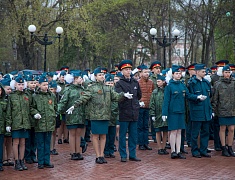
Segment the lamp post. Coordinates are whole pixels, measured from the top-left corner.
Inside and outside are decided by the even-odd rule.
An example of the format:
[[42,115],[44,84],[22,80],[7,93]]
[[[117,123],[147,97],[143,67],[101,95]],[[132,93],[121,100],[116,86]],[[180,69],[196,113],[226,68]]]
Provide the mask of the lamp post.
[[[46,33],[43,35],[37,35],[35,34],[36,28],[36,26],[34,25],[29,25],[28,28],[28,30],[31,34],[31,38],[33,38],[34,36],[34,38],[39,44],[44,45],[44,72],[46,72],[46,68],[47,54],[47,45],[49,45],[53,44],[54,41],[58,38],[60,43],[60,39],[62,32],[63,34],[63,28],[61,27],[57,27],[56,30],[57,36],[48,36],[48,34]],[[49,39],[50,38],[53,40],[49,41]]]
[[[155,40],[159,46],[163,47],[163,51],[164,69],[166,68],[166,47],[170,46],[173,42],[177,41],[178,37],[180,33],[181,32],[177,29],[175,29],[172,33],[173,37],[171,38],[172,37],[167,38],[165,34],[163,38],[161,38],[155,37],[157,33],[157,30],[155,28],[151,28],[150,31],[150,33],[152,37],[153,42]],[[162,39],[162,41],[159,40]]]

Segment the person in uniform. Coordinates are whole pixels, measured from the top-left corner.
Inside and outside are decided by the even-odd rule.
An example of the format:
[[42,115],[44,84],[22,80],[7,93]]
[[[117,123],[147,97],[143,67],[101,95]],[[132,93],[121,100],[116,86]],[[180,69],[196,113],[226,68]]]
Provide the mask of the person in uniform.
[[32,97],[32,105],[31,114],[35,119],[35,133],[37,144],[38,169],[49,168],[54,168],[54,164],[51,164],[50,157],[50,151],[51,137],[52,133],[55,129],[55,121],[57,109],[57,102],[56,97],[53,93],[48,90],[48,81],[46,77],[47,76],[41,76],[39,79],[39,83],[40,85],[38,90]]
[[160,155],[164,155],[169,154],[166,150],[166,144],[168,133],[168,129],[167,120],[165,121],[162,120],[162,108],[164,96],[165,78],[164,76],[158,75],[157,80],[158,87],[155,89],[154,90],[152,94],[150,99],[150,103],[149,107],[150,109],[149,113],[152,120],[153,120],[153,124],[155,129],[158,149],[158,154]]
[[[81,149],[80,145],[81,141],[81,137],[83,137],[83,130],[85,126],[85,107],[84,105],[80,105],[80,107],[72,114],[65,115],[67,116],[66,123],[67,128],[69,131],[70,142],[69,143],[71,151],[71,160],[83,160],[83,156],[81,154]],[[81,71],[78,70],[71,73],[72,74],[67,74],[65,78],[68,83],[70,83],[65,89],[64,94],[60,101],[58,105],[58,113],[62,113],[74,104],[74,102],[80,98],[80,97],[84,92],[84,87],[82,86],[83,80]]]
[[[234,133],[235,117],[235,90],[234,92],[235,85],[235,81],[231,76],[231,70],[229,65],[227,65],[223,67],[223,75],[216,83],[215,90],[212,102],[212,106],[215,113],[216,111],[219,121],[220,127],[219,136],[220,134],[220,139],[222,146],[222,156],[227,156],[227,157],[231,156],[235,157],[235,154],[232,148],[233,142]],[[228,150],[225,143],[226,137],[226,126],[228,130],[227,142],[228,144]]]
[[13,151],[15,162],[15,169],[19,171],[25,170],[29,169],[25,166],[24,162],[25,146],[25,139],[29,137],[28,130],[31,129],[30,120],[29,115],[30,117],[30,107],[31,103],[28,94],[25,93],[24,89],[26,85],[25,86],[26,83],[24,79],[21,75],[18,75],[11,83],[12,87],[16,88],[15,89],[10,95],[8,99],[6,114],[6,131],[8,132],[12,132],[13,146]]
[[173,66],[172,69],[172,78],[169,82],[169,83],[166,87],[164,93],[164,98],[162,112],[162,120],[164,121],[168,120],[168,129],[170,132],[171,157],[173,159],[178,158],[182,159],[186,159],[186,157],[180,152],[181,140],[181,130],[186,128],[185,127],[185,98],[186,98],[192,101],[202,100],[204,99],[202,96],[190,94],[187,88],[184,83],[180,81],[181,77],[181,71],[180,71],[178,66]]
[[[211,86],[210,84],[204,77],[206,73],[206,68],[204,64],[196,64],[195,66],[196,76],[195,76],[189,80],[188,84],[189,92],[198,96],[201,95],[207,98],[203,101],[196,102],[190,101],[189,100],[190,118],[192,122],[192,129],[191,148],[192,156],[197,158],[206,157],[212,157],[207,153],[207,149],[209,140],[209,129],[212,117],[212,110],[210,102],[211,92]],[[200,133],[200,149],[198,146],[198,137]]]
[[139,102],[140,106],[138,121],[137,127],[138,131],[138,140],[137,144],[139,144],[139,150],[152,150],[152,148],[147,144],[149,144],[148,140],[149,130],[149,125],[148,127],[149,121],[149,107],[150,99],[152,92],[154,89],[154,84],[152,80],[150,79],[149,78],[149,69],[146,65],[142,65],[140,75],[141,73],[141,77],[138,81],[142,93],[142,97]]
[[133,98],[127,99],[127,98],[123,101],[119,102],[118,107],[119,105],[119,120],[120,124],[119,141],[119,151],[121,158],[121,162],[127,162],[126,141],[126,134],[128,129],[128,138],[129,160],[132,161],[142,161],[136,156],[137,134],[137,124],[139,113],[139,107],[140,109],[139,100],[140,100],[142,96],[140,87],[138,81],[131,77],[132,64],[132,60],[124,60],[119,63],[119,69],[122,73],[123,75],[118,82],[116,82],[115,88],[116,92],[120,93],[122,92],[126,93],[128,92],[133,95]]
[[111,114],[111,102],[114,101],[118,101],[125,97],[130,98],[132,98],[132,95],[128,93],[122,94],[124,93],[116,93],[112,87],[104,85],[104,80],[105,78],[102,67],[97,67],[94,71],[96,82],[95,82],[90,86],[87,89],[81,97],[73,103],[74,105],[69,108],[66,112],[69,114],[72,114],[74,109],[88,102],[89,112],[89,116],[91,123],[92,140],[94,149],[95,149],[96,154],[96,158],[95,163],[100,164],[107,163],[106,159],[104,157],[104,151],[106,139],[106,135],[108,132],[108,126]]

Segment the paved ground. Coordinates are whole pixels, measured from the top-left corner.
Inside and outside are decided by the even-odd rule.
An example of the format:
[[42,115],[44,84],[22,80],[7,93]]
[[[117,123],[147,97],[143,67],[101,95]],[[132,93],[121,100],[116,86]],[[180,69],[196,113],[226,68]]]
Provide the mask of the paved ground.
[[[140,162],[129,162],[124,163],[120,162],[120,155],[116,152],[116,159],[107,159],[109,164],[95,164],[95,153],[91,143],[89,143],[88,150],[84,154],[84,161],[74,161],[70,160],[69,144],[56,145],[59,152],[58,156],[52,156],[52,162],[56,167],[52,169],[37,169],[37,164],[27,165],[30,170],[19,172],[14,170],[13,167],[5,167],[4,172],[0,172],[0,180],[5,180],[36,179],[54,179],[58,180],[83,179],[89,180],[90,179],[106,180],[113,179],[128,179],[132,180],[141,179],[214,179],[227,179],[235,180],[235,158],[231,157],[227,158],[221,156],[221,152],[211,151],[212,158],[205,158],[197,159],[192,157],[190,152],[187,156],[186,154],[187,160],[182,160],[178,159],[172,160],[169,155],[163,156],[157,155],[157,144],[152,142],[149,144],[154,149],[151,151],[143,151],[137,150],[137,156],[143,160]],[[190,149],[186,146],[186,150],[190,151]],[[210,146],[212,149],[212,142],[210,142]]]

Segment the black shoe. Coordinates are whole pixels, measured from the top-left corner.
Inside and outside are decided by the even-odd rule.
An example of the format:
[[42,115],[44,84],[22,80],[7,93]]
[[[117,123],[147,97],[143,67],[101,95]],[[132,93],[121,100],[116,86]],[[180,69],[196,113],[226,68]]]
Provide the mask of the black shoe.
[[172,152],[171,155],[171,159],[175,159],[179,157],[178,156],[176,152]]
[[163,149],[159,149],[158,152],[159,155],[165,155],[165,154]]
[[44,169],[44,165],[40,164],[38,164],[38,169]]
[[134,158],[129,157],[129,160],[132,161],[140,161],[142,160],[136,157]]
[[28,164],[32,164],[33,162],[30,158],[29,160],[25,160],[26,163]]
[[199,154],[203,157],[211,158],[211,155],[210,155],[206,153],[207,154]]
[[105,154],[104,157],[106,158],[110,158],[110,155],[109,154]]
[[144,145],[145,149],[148,150],[152,150],[152,148],[150,146],[146,145]]
[[63,142],[65,143],[69,143],[69,140],[68,139],[64,139]]
[[9,160],[8,159],[9,166],[14,166],[14,162],[13,162]]
[[50,151],[50,154],[53,155],[58,155],[59,154],[56,149],[52,149],[54,150]]
[[22,171],[23,171],[23,169],[21,165],[19,160],[15,160],[15,170]]
[[184,154],[188,154],[188,153],[185,149],[181,149],[181,151],[180,152]]
[[44,164],[44,167],[47,168],[54,168],[54,165],[52,164]]
[[169,151],[168,153],[166,149],[163,149],[164,155],[168,155],[169,153]]
[[235,157],[235,154],[232,148],[232,146],[228,146],[228,152],[230,156]]
[[166,148],[167,149],[171,149],[171,147],[169,143],[166,143],[165,149]]
[[177,154],[179,159],[186,159],[186,157],[180,152]]
[[207,149],[207,153],[211,153],[211,150]]
[[87,149],[88,144],[86,143],[82,148],[82,153],[85,153]]
[[97,158],[96,158],[95,162],[98,164],[103,164],[103,162],[101,158],[99,157]]
[[199,154],[194,154],[196,155],[191,155],[196,158],[201,158],[201,155]]
[[223,150],[219,147],[215,148],[215,151],[221,151]]
[[22,166],[23,170],[27,170],[29,169],[25,166],[24,161],[25,160],[20,160],[21,168]]
[[230,157],[230,155],[227,148],[225,147],[227,146],[222,146],[222,156]]
[[78,159],[76,160],[83,160],[84,159],[82,155],[80,153],[76,153],[76,155]]
[[103,157],[99,157],[102,159],[103,163],[107,163],[107,160]]
[[38,163],[38,161],[35,157],[33,160],[32,158],[33,163]]
[[143,145],[139,145],[139,150],[146,150],[146,149]]
[[0,171],[4,171],[3,167],[1,165],[0,167]]
[[115,155],[114,154],[110,154],[110,158],[115,158]]
[[127,162],[127,158],[121,158],[121,162]]
[[71,154],[71,160],[78,160],[77,154],[76,153],[72,153],[74,154]]
[[58,139],[58,144],[62,144],[62,139]]

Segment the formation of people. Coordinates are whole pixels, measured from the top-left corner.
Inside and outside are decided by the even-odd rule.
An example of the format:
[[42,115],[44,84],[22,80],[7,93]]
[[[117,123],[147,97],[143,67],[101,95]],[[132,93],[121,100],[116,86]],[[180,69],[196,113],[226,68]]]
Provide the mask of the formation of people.
[[159,61],[152,62],[150,66],[143,64],[133,70],[132,60],[123,60],[115,66],[115,70],[108,72],[106,68],[98,67],[91,73],[89,69],[83,70],[70,70],[68,66],[64,66],[57,72],[46,72],[40,75],[35,75],[28,71],[16,71],[6,74],[0,73],[0,171],[3,171],[3,166],[14,166],[16,171],[28,170],[27,164],[37,163],[39,169],[54,167],[49,155],[60,155],[56,148],[56,138],[59,144],[69,143],[71,153],[71,160],[84,160],[83,154],[87,148],[87,141],[92,141],[96,156],[95,163],[100,164],[107,163],[107,158],[115,158],[115,151],[119,151],[121,162],[134,161],[142,161],[137,156],[136,149],[143,150],[152,150],[149,144],[149,129],[151,129],[152,141],[157,142],[158,155],[169,155],[173,159],[186,159],[187,152],[184,148],[185,140],[191,149],[192,156],[196,158],[211,157],[208,147],[209,138],[213,138],[215,151],[222,151],[222,156],[235,157],[235,153],[232,148],[234,136],[235,114],[235,78],[235,65],[229,64],[229,60],[220,60],[212,68],[206,68],[204,64],[192,64],[186,67],[175,65],[163,70]]

